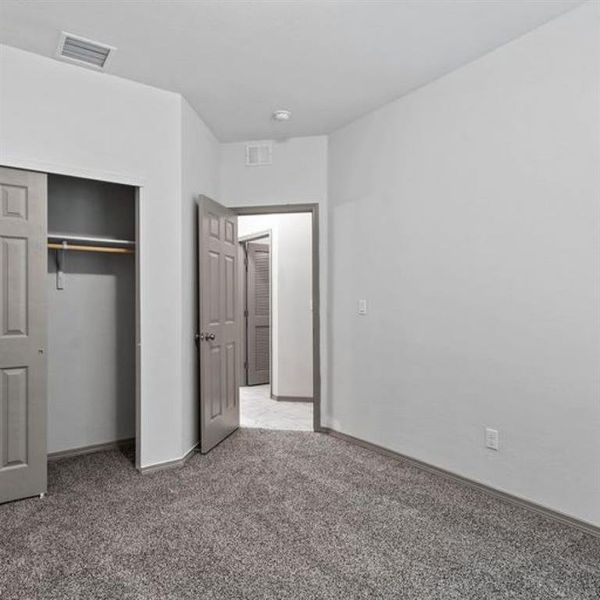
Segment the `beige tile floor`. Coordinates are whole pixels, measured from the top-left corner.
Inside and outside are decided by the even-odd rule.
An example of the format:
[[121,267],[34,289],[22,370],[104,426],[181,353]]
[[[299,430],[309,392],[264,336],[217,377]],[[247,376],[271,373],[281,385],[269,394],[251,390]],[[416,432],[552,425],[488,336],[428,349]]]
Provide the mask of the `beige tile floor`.
[[295,402],[277,401],[270,398],[270,385],[265,385],[240,387],[240,423],[242,427],[284,430],[298,430],[313,431],[313,404],[305,402]]

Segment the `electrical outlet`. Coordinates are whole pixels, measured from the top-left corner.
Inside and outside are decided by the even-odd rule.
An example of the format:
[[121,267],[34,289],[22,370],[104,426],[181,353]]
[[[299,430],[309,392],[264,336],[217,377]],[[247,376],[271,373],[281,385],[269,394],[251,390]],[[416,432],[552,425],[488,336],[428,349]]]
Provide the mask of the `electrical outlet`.
[[498,430],[487,427],[485,430],[485,444],[487,448],[495,450],[499,450],[499,435]]
[[367,300],[365,299],[359,299],[358,302],[358,314],[361,315],[366,315],[367,313]]

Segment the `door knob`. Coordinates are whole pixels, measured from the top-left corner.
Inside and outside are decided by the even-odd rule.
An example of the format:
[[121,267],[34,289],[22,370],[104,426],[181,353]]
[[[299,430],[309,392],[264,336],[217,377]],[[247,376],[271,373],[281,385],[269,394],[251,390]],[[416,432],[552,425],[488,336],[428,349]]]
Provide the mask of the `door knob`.
[[214,333],[209,333],[205,335],[205,339],[210,341],[215,340],[215,336],[216,337]]

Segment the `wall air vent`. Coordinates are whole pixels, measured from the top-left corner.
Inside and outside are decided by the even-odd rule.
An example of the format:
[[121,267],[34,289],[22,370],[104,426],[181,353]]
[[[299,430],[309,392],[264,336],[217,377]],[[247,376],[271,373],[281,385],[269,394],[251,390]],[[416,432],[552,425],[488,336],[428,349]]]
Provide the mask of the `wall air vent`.
[[116,49],[116,48],[64,32],[62,32],[56,54],[58,58],[69,62],[102,70],[106,68]]
[[257,166],[272,165],[272,144],[269,142],[254,142],[246,145],[246,166]]

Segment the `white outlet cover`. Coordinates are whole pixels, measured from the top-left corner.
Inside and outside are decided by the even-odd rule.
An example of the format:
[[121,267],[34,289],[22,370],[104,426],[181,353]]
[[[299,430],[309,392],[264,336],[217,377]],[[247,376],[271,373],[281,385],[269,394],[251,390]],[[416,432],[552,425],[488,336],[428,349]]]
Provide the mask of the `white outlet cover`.
[[365,299],[359,299],[358,302],[358,314],[361,315],[366,315],[367,313],[367,300]]

